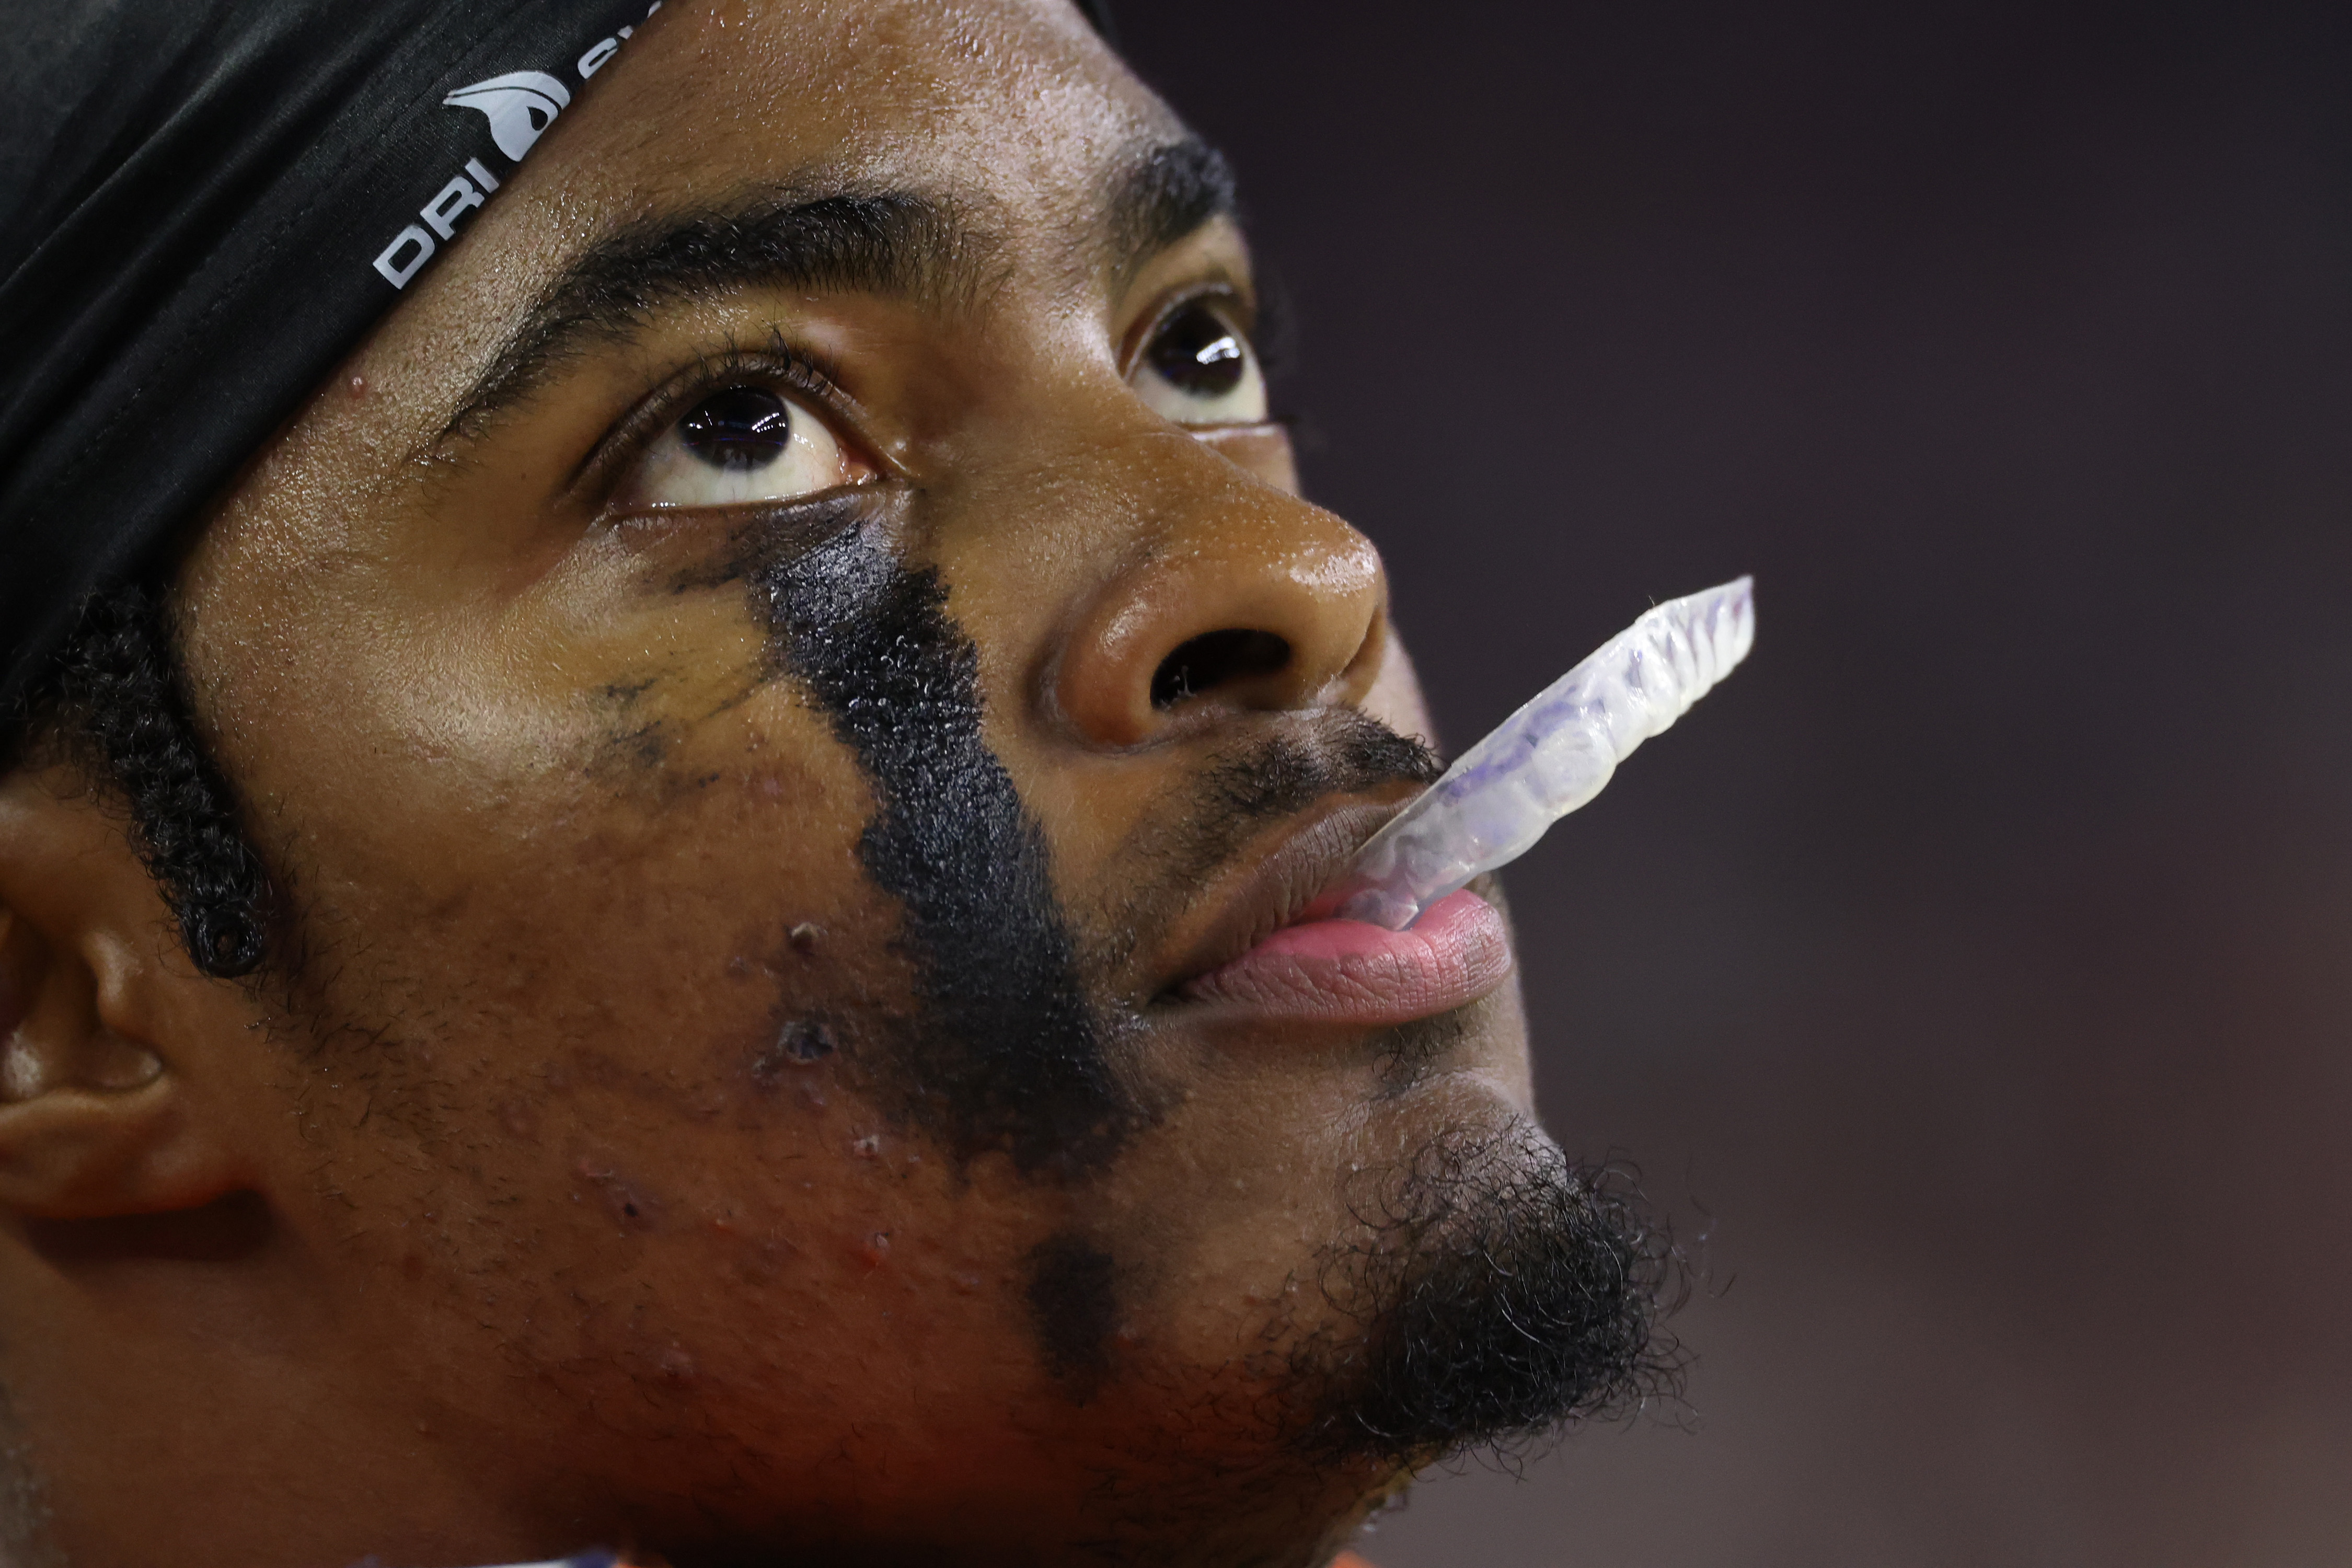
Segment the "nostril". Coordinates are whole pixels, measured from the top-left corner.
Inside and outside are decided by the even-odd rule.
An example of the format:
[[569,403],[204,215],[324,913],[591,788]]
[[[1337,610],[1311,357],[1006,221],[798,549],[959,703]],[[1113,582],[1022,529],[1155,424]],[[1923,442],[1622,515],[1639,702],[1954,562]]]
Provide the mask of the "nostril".
[[1259,630],[1227,629],[1202,634],[1181,644],[1162,660],[1150,682],[1150,700],[1155,710],[1167,710],[1192,698],[1230,684],[1281,672],[1290,662],[1293,651],[1290,643],[1281,636]]

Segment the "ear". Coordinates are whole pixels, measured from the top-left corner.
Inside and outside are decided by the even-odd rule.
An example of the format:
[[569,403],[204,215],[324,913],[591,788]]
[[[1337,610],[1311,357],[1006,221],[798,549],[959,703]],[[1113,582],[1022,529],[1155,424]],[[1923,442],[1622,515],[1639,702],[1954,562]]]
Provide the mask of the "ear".
[[174,921],[131,846],[126,828],[65,769],[18,768],[0,778],[0,1209],[31,1218],[81,1219],[195,1208],[247,1184],[247,1174],[196,1091],[206,1064],[218,983],[201,977],[176,948]]

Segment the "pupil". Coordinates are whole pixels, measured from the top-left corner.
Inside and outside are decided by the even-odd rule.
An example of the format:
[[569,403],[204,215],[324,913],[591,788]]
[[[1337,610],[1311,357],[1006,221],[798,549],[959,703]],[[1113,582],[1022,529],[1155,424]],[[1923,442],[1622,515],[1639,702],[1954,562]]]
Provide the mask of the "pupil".
[[681,439],[688,449],[701,460],[724,471],[745,471],[764,467],[782,454],[792,437],[788,405],[775,394],[761,388],[738,387],[719,392],[698,405],[680,424]]
[[1190,395],[1214,398],[1230,393],[1239,385],[1246,369],[1246,353],[1238,335],[1205,305],[1194,303],[1179,311],[1159,332],[1147,353],[1155,371],[1171,384]]

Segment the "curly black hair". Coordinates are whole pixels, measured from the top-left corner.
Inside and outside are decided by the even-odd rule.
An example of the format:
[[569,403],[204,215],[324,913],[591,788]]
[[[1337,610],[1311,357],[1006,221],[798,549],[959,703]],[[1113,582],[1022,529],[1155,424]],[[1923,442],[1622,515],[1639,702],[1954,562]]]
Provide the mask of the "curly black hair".
[[133,844],[177,921],[184,949],[198,970],[217,978],[253,973],[265,957],[272,888],[265,866],[240,826],[235,790],[208,754],[195,727],[166,595],[152,581],[136,581],[93,595],[27,709],[25,731],[58,744],[128,809]]

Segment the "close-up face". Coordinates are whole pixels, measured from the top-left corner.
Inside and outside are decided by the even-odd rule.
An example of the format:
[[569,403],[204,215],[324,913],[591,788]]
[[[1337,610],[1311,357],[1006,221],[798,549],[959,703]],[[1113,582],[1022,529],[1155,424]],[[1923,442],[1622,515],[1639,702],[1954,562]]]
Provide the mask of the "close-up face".
[[[1304,500],[1255,344],[1265,310],[1225,168],[1060,0],[673,4],[646,26],[194,532],[172,599],[194,711],[272,885],[268,959],[248,980],[201,982],[187,1026],[232,1042],[181,1090],[234,1149],[235,1181],[199,1194],[230,1237],[183,1270],[189,1337],[224,1367],[208,1394],[236,1420],[281,1405],[275,1441],[316,1512],[286,1540],[391,1563],[638,1542],[689,1565],[856,1548],[863,1557],[1316,1563],[1420,1464],[1605,1394],[1641,1352],[1643,1242],[1536,1128],[1508,931],[1485,881],[1403,931],[1305,921],[1356,848],[1439,770],[1372,544]],[[216,1505],[82,1486],[121,1462],[93,1438],[41,1452],[59,1541],[103,1543]],[[53,1355],[10,1368],[19,1412],[153,1380],[154,1364]],[[159,1467],[207,1464],[195,1425],[157,1437]]]

